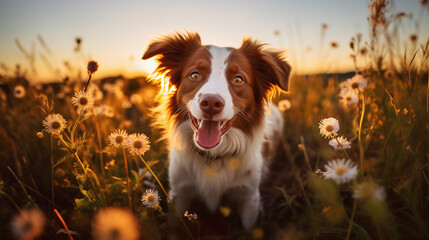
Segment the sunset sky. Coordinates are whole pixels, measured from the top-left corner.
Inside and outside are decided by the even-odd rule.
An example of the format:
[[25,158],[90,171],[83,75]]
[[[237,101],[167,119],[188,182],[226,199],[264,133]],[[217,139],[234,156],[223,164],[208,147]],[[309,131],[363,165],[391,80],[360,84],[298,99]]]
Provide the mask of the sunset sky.
[[[195,31],[200,33],[204,44],[239,47],[244,36],[249,36],[267,43],[272,47],[288,50],[288,58],[294,68],[294,74],[322,72],[339,72],[352,70],[352,62],[349,56],[351,52],[348,47],[350,39],[358,33],[362,34],[364,40],[368,40],[368,0],[305,0],[301,1],[283,0],[251,1],[247,0],[233,1],[163,1],[147,0],[121,1],[99,0],[95,1],[19,0],[10,1],[0,0],[0,62],[12,70],[18,62],[28,68],[28,62],[15,43],[18,38],[23,47],[30,53],[33,45],[36,58],[37,79],[50,80],[57,78],[42,60],[44,54],[50,65],[64,73],[63,61],[67,60],[74,66],[84,66],[86,60],[93,59],[99,62],[100,66],[98,77],[121,73],[132,75],[153,71],[154,61],[142,61],[141,57],[149,42],[156,37],[176,31]],[[415,20],[422,18],[418,42],[426,43],[429,31],[429,15],[427,10],[420,6],[419,0],[397,1],[390,7],[395,12],[402,11],[413,16],[411,20],[407,18],[403,20],[401,32],[405,42],[409,35],[416,32]],[[82,53],[77,55],[74,51],[76,37],[82,37]],[[38,35],[42,36],[52,53],[52,56],[43,49],[38,39]],[[324,22],[329,25],[324,41],[321,43],[321,26]],[[333,50],[328,43],[336,41],[340,46]],[[273,34],[278,29],[279,35]]]

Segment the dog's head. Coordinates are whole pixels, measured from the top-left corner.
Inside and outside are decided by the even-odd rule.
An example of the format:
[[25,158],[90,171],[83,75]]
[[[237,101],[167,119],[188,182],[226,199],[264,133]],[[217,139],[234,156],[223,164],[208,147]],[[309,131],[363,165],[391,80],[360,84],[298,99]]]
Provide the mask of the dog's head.
[[287,62],[282,59],[282,53],[264,49],[264,44],[248,39],[244,39],[240,49],[201,45],[200,35],[193,33],[187,33],[183,34],[175,33],[154,41],[149,46],[144,54],[142,59],[147,59],[157,56],[159,64],[156,71],[165,75],[177,90],[170,98],[172,115],[176,113],[183,113],[182,109],[186,108],[194,133],[194,140],[197,146],[204,149],[209,149],[218,145],[222,141],[222,136],[233,126],[251,134],[251,130],[256,126],[261,126],[264,113],[263,104],[272,88],[278,87],[284,91],[288,91],[288,80],[291,68]]

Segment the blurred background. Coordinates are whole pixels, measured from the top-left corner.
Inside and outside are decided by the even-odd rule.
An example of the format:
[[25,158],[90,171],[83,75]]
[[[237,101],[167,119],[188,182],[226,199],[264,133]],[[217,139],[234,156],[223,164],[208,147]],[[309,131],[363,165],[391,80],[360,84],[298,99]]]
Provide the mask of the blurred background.
[[[239,47],[243,37],[249,36],[267,43],[273,47],[287,50],[287,56],[293,67],[293,74],[301,75],[319,73],[346,72],[354,70],[349,43],[352,37],[360,33],[363,43],[369,40],[370,30],[368,19],[368,1],[316,0],[297,1],[287,0],[249,1],[245,0],[231,1],[157,1],[151,0],[109,1],[64,1],[44,0],[38,1],[20,0],[12,1],[0,0],[0,62],[3,70],[12,69],[19,63],[25,68],[33,68],[32,81],[53,81],[63,78],[73,63],[96,59],[101,66],[98,75],[100,77],[122,74],[128,78],[154,71],[155,65],[154,60],[142,61],[141,57],[149,42],[156,37],[176,31],[195,31],[200,33],[204,44]],[[389,7],[391,12],[402,12],[397,30],[401,38],[397,48],[403,51],[410,36],[428,36],[429,18],[419,0],[390,2]],[[416,45],[427,42],[425,38],[416,38]]]

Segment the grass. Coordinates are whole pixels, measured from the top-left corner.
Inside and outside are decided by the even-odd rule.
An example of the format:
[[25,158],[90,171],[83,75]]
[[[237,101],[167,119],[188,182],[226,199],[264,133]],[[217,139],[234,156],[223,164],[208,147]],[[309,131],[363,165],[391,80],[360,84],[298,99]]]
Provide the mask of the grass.
[[[151,127],[150,108],[155,106],[154,98],[159,89],[147,82],[145,77],[131,79],[113,78],[97,82],[96,73],[90,73],[91,83],[72,74],[64,81],[52,84],[30,84],[33,65],[29,66],[30,72],[25,74],[19,68],[14,74],[6,73],[1,75],[3,93],[6,98],[0,103],[0,139],[0,196],[3,204],[0,210],[0,230],[7,239],[13,238],[12,222],[27,209],[39,208],[47,219],[41,239],[90,239],[93,234],[92,220],[100,209],[115,207],[127,209],[137,221],[138,229],[127,229],[139,233],[142,239],[179,239],[183,238],[208,239],[429,239],[429,204],[429,148],[428,135],[429,103],[428,70],[429,42],[417,47],[415,42],[409,42],[406,49],[396,48],[400,38],[396,30],[398,19],[383,9],[382,1],[371,1],[377,8],[370,17],[370,40],[364,44],[359,36],[351,39],[350,50],[355,63],[355,74],[361,74],[368,82],[368,86],[358,94],[357,102],[345,106],[339,95],[345,79],[338,74],[303,76],[292,76],[289,94],[278,95],[273,101],[289,99],[292,107],[284,112],[285,124],[282,144],[278,150],[278,156],[261,188],[264,209],[253,232],[245,232],[242,228],[234,204],[224,199],[215,215],[210,214],[198,201],[188,213],[197,213],[198,219],[179,219],[174,206],[169,203],[164,186],[168,189],[167,172],[168,153],[165,141],[158,141],[162,134]],[[142,156],[132,154],[109,145],[108,135],[117,129],[124,129],[129,133],[145,133],[151,141],[151,149]],[[352,180],[341,185],[323,177],[326,163],[339,158],[350,158],[360,172]],[[329,116],[338,119],[340,127],[338,134],[347,138],[351,143],[351,148],[335,151],[319,133],[318,123]],[[75,92],[86,88],[88,82],[88,91],[104,95],[94,103],[96,107],[104,106],[105,112],[97,115],[87,115],[73,107],[71,100]],[[60,137],[44,133],[42,122],[49,113],[60,113],[67,121],[68,127]],[[141,202],[141,195],[149,188],[161,189],[161,203],[155,208],[145,207]],[[354,192],[366,185],[367,197],[354,197]],[[384,197],[378,198],[374,190],[378,186],[384,189]],[[25,94],[14,92],[17,86],[23,86]],[[117,219],[112,219],[112,224],[120,224]]]

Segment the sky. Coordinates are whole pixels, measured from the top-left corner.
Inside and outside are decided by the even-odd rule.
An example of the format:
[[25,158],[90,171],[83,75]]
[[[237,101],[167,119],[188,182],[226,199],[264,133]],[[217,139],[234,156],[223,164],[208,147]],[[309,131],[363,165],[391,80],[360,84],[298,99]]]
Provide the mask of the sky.
[[[37,72],[33,78],[45,81],[59,78],[51,69],[59,69],[62,74],[66,72],[63,62],[67,61],[76,68],[85,68],[85,62],[91,59],[98,61],[100,67],[97,76],[102,77],[118,74],[139,75],[153,71],[156,65],[154,60],[142,61],[141,57],[151,40],[176,31],[183,32],[187,30],[200,33],[203,43],[222,46],[239,47],[243,37],[251,37],[266,43],[271,47],[287,51],[287,57],[293,68],[293,74],[300,74],[349,71],[353,69],[349,46],[350,39],[358,33],[362,34],[364,40],[368,40],[368,0],[362,0],[235,0],[198,1],[194,0],[175,1],[167,0],[126,0],[122,1],[104,0],[78,0],[70,1],[48,0],[0,0],[0,63],[12,70],[18,63],[28,70],[29,62],[18,48],[16,42],[16,38],[27,52],[35,52],[35,64]],[[421,18],[420,41],[425,42],[429,35],[429,15],[427,9],[420,6],[419,0],[395,0],[391,6],[394,10],[413,14],[412,20],[404,20],[401,30],[405,37],[416,31],[414,20]],[[74,52],[76,36],[82,38],[82,47],[79,53]],[[50,51],[51,55],[41,46],[38,36],[42,37]],[[329,26],[322,41],[322,23]],[[332,49],[328,43],[336,41],[340,47]]]

